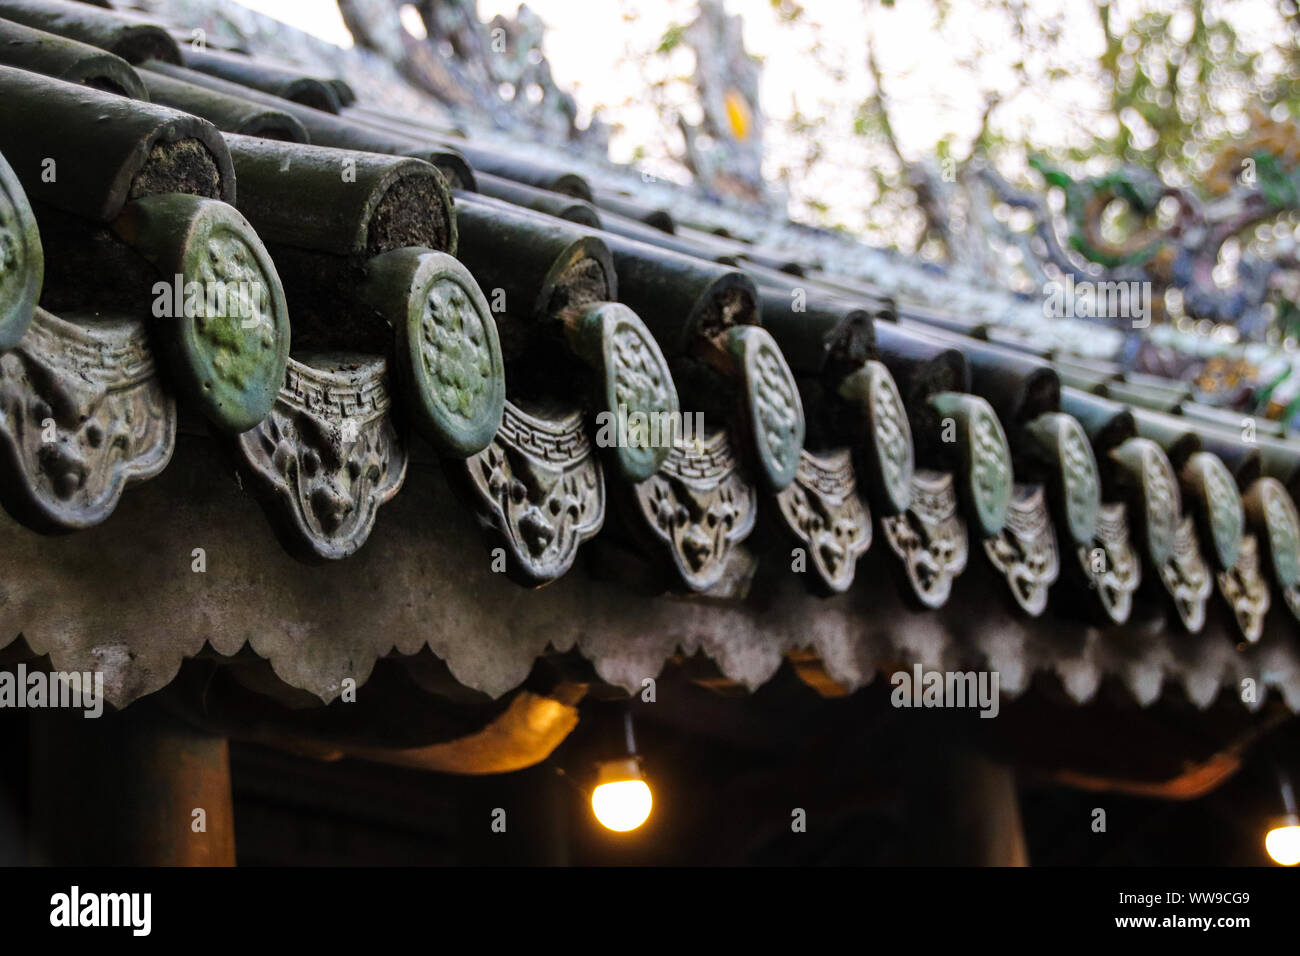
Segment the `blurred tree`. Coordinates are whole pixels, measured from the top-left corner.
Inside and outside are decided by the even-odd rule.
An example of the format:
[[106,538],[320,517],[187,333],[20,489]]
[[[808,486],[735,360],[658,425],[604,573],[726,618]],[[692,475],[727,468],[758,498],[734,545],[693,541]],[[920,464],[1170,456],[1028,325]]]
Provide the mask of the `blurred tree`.
[[[598,120],[581,129],[576,122],[577,107],[571,94],[557,86],[542,50],[545,27],[540,18],[522,2],[512,18],[499,15],[486,22],[480,20],[476,0],[337,0],[341,15],[355,42],[388,58],[414,86],[432,94],[454,113],[503,129],[529,130],[538,138],[554,143],[580,142],[602,152],[608,145],[608,132]],[[403,19],[403,12],[413,15],[414,22]]]
[[[767,18],[782,31],[781,44],[797,51],[802,81],[779,80],[794,87],[790,110],[766,116],[765,169],[770,181],[789,191],[797,214],[823,225],[847,227],[883,244],[941,259],[952,254],[939,185],[958,179],[968,161],[987,162],[1020,184],[1043,185],[1031,172],[1026,157],[1040,153],[1075,173],[1096,173],[1121,163],[1142,166],[1173,186],[1191,186],[1205,176],[1224,145],[1247,132],[1249,109],[1257,106],[1279,121],[1300,111],[1300,17],[1294,0],[1086,0],[910,0],[860,0],[852,29],[846,31],[843,0],[731,0],[726,8],[750,19]],[[701,70],[676,59],[697,16],[689,3],[662,34],[629,38],[624,59],[642,64],[664,133],[652,158],[692,165],[680,131],[682,113],[700,111]],[[849,203],[831,197],[831,188],[859,174],[866,178]],[[917,112],[933,114],[928,140],[917,138]],[[638,20],[638,4],[623,0],[629,25]]]
[[[1171,185],[1190,186],[1206,175],[1216,154],[1247,129],[1247,110],[1254,105],[1273,111],[1274,119],[1295,115],[1300,103],[1300,22],[1294,0],[1272,3],[1275,23],[1281,28],[1266,45],[1243,41],[1236,24],[1269,8],[1270,2],[1235,5],[1204,0],[1082,0],[1031,4],[1022,0],[967,0],[966,6],[983,5],[986,36],[1007,42],[977,42],[972,56],[958,63],[984,104],[975,133],[959,145],[946,137],[907,158],[891,132],[890,113],[910,107],[889,97],[890,79],[876,63],[877,33],[869,32],[866,53],[875,87],[861,103],[855,133],[885,136],[905,175],[898,188],[910,189],[927,217],[915,246],[934,240],[946,245],[947,237],[930,206],[934,165],[951,181],[971,159],[991,162],[1025,178],[1024,156],[1043,153],[1076,172],[1098,172],[1117,163],[1146,167]],[[1096,92],[1091,110],[1085,102],[1071,120],[1084,135],[1071,142],[1051,141],[1037,125],[1002,121],[1004,114],[1022,109],[1026,98],[1049,104],[1080,99],[1069,93],[1082,82]],[[952,21],[952,6],[945,0],[931,0],[938,35],[944,36]],[[863,0],[867,17],[877,22],[892,15],[888,2]],[[1098,46],[1085,35],[1090,28],[1101,35]],[[1078,51],[1096,46],[1096,56],[1080,57]]]
[[[1194,318],[1234,324],[1249,310],[1255,334],[1273,321],[1266,306],[1277,285],[1272,263],[1294,261],[1295,214],[1300,198],[1293,118],[1300,109],[1300,11],[1292,0],[857,0],[618,0],[625,30],[601,41],[623,49],[617,64],[634,82],[610,83],[608,68],[583,107],[615,121],[614,134],[636,142],[630,158],[668,176],[691,177],[708,192],[759,200],[815,224],[852,231],[879,245],[965,268],[1029,293],[1058,268],[1123,267],[1173,287],[1196,287],[1175,303]],[[576,101],[555,87],[540,53],[542,22],[523,6],[514,18],[479,22],[473,0],[414,0],[429,38],[401,37],[406,67],[445,100],[504,126],[533,125],[550,141],[605,143],[576,129]],[[393,11],[406,0],[339,0],[354,22],[364,9]],[[1059,186],[1053,206],[1022,200]],[[1059,198],[1076,182],[1075,202],[1064,218]],[[1056,217],[1060,242],[1042,232],[1043,217]],[[1196,231],[1194,254],[1175,234]],[[373,47],[393,38],[371,29]],[[505,48],[487,52],[486,44],[499,35]],[[523,89],[540,94],[538,104],[517,95]],[[1059,172],[1048,182],[1037,169]]]

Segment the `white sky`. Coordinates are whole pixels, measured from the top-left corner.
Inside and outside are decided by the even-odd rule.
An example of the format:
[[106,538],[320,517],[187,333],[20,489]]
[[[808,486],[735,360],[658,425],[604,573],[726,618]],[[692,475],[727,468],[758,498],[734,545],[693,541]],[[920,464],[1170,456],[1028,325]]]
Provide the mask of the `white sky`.
[[[558,84],[574,93],[580,107],[588,114],[593,106],[635,99],[644,84],[643,75],[632,65],[619,60],[630,51],[652,47],[670,24],[690,22],[696,0],[530,0],[529,5],[548,26],[544,49]],[[857,102],[869,89],[862,51],[868,25],[856,0],[803,0],[806,20],[821,25],[826,56],[845,71],[842,84],[807,68],[806,31],[778,23],[768,0],[726,0],[726,10],[743,15],[746,50],[764,59],[762,106],[767,116],[787,116],[796,100],[805,113],[813,112],[820,99]],[[951,62],[957,51],[935,34],[927,4],[903,1],[877,18],[877,51],[888,79],[899,79],[890,92],[899,101],[916,106],[900,112],[893,122],[905,148],[925,149],[946,132],[971,132],[980,108],[977,90],[951,81],[960,74]],[[239,0],[243,5],[343,47],[353,44],[334,0]],[[1082,4],[1065,0],[1046,0],[1045,6],[1065,6],[1079,23],[1077,54],[1095,58],[1102,42]],[[980,9],[955,3],[949,33],[976,35]],[[512,15],[518,0],[479,0],[480,16],[485,20],[498,13]],[[684,73],[691,69],[690,53],[667,65]],[[628,116],[605,116],[631,127]],[[1078,100],[1086,101],[1089,90],[1079,89]],[[635,22],[624,21],[624,13],[636,14]],[[627,144],[617,143],[623,152],[631,153]]]
[[[1010,91],[1016,84],[1009,57],[1000,58],[1005,24],[979,4],[955,2],[942,35],[932,21],[931,3],[902,0],[868,18],[860,0],[802,0],[803,24],[780,24],[769,0],[725,0],[725,9],[743,16],[745,49],[764,60],[760,104],[765,115],[776,120],[791,116],[796,103],[803,116],[824,117],[826,135],[817,137],[826,157],[799,185],[798,193],[837,208],[861,208],[866,187],[861,140],[848,133],[852,110],[871,90],[864,56],[868,29],[872,30],[891,105],[891,120],[903,153],[909,159],[932,153],[938,140],[949,137],[961,158],[982,114],[982,93],[958,61],[983,53],[982,87]],[[645,94],[647,77],[685,77],[693,71],[693,53],[682,47],[669,57],[644,58],[671,23],[685,24],[695,16],[696,0],[530,0],[529,5],[548,26],[543,45],[557,83],[574,94],[582,123],[597,106],[604,121],[620,125],[610,146],[613,160],[629,162],[638,145],[646,155],[640,165],[668,178],[680,178],[666,162],[678,144],[659,142],[661,121]],[[1040,147],[1083,145],[1094,132],[1113,133],[1115,120],[1098,112],[1098,92],[1086,74],[1095,64],[1103,43],[1091,0],[1031,0],[1036,16],[1061,11],[1066,42],[1061,61],[1049,65],[1065,70],[1066,79],[1021,95],[998,109],[996,124],[1014,138],[1028,133]],[[241,0],[244,5],[341,46],[352,45],[334,0]],[[1279,24],[1272,0],[1209,0],[1208,6],[1227,10],[1245,45],[1266,48]],[[785,166],[799,167],[808,143],[774,133],[765,141],[769,171]],[[481,19],[515,12],[519,0],[477,0]],[[811,63],[808,49],[817,41],[823,62],[841,73],[839,80]],[[1185,0],[1147,0],[1169,10],[1185,7]],[[1111,0],[1120,29],[1128,2]]]

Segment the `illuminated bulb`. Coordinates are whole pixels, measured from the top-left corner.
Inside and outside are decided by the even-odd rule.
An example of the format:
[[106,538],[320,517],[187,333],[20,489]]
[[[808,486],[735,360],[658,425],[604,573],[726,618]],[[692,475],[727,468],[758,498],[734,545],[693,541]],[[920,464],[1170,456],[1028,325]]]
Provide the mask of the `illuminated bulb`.
[[1265,847],[1271,858],[1280,865],[1291,866],[1300,863],[1300,818],[1290,815],[1277,821],[1267,834],[1265,840]]
[[653,801],[651,791],[635,757],[604,762],[601,766],[597,785],[591,794],[592,809],[598,821],[608,829],[618,832],[627,832],[640,827],[650,815]]

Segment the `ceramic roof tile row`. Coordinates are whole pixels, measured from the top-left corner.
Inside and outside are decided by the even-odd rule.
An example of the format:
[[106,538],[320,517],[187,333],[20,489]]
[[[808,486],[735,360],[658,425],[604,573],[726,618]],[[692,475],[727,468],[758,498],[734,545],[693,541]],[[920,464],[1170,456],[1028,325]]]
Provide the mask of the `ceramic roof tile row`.
[[[417,434],[483,527],[490,559],[528,588],[566,576],[586,547],[606,566],[638,568],[625,612],[668,590],[742,603],[775,572],[794,576],[814,595],[886,595],[937,618],[968,568],[997,581],[1022,622],[1050,613],[1115,633],[1212,632],[1225,644],[1267,642],[1275,679],[1297,704],[1296,630],[1300,627],[1300,446],[1254,420],[1233,422],[1197,405],[1177,384],[1126,376],[1113,366],[1055,363],[1043,350],[972,338],[962,316],[896,303],[886,292],[822,274],[769,250],[679,227],[659,210],[600,195],[575,173],[353,103],[347,86],[231,54],[196,53],[108,10],[79,15],[74,2],[4,0],[0,14],[23,20],[22,44],[0,49],[0,171],[0,219],[7,255],[0,278],[0,492],[10,516],[40,532],[79,530],[107,520],[127,486],[158,476],[172,455],[178,420],[203,422],[234,457],[290,553],[313,562],[350,559],[367,543],[380,509],[403,492]],[[986,661],[1032,670],[1048,659],[1065,680],[1069,657],[1053,656],[1045,626],[1042,648],[981,645]],[[213,287],[251,293],[242,311],[201,302]],[[854,571],[885,544],[896,580]],[[1219,662],[1217,687],[1241,672]],[[35,25],[67,33],[63,41],[32,32]],[[828,659],[842,683],[859,680]]]

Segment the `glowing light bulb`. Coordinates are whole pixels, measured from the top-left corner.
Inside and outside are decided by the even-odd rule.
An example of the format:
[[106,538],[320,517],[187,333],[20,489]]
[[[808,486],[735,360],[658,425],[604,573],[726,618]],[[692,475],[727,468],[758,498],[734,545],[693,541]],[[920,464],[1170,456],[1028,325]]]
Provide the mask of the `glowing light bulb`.
[[618,832],[628,832],[641,826],[649,816],[653,805],[652,793],[637,762],[633,757],[620,760],[609,761],[601,765],[598,784],[593,791],[591,799],[593,812],[600,823],[608,829]]
[[1265,846],[1271,858],[1280,865],[1289,866],[1300,864],[1300,818],[1289,816],[1276,822],[1266,835]]

